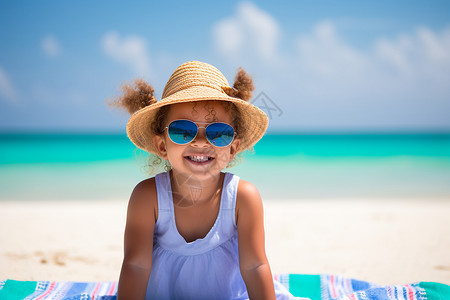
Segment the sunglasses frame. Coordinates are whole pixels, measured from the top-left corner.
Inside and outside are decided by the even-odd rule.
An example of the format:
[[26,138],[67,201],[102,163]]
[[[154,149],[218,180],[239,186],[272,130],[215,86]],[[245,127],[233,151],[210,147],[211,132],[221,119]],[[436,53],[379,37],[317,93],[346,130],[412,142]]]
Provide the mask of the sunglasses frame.
[[[167,133],[170,140],[174,143],[178,145],[186,145],[194,141],[198,134],[200,128],[204,128],[205,130],[205,137],[208,142],[212,145],[219,148],[224,148],[232,144],[237,134],[233,127],[229,124],[224,122],[215,122],[211,123],[203,122],[196,122],[186,119],[178,119],[170,122],[169,125],[164,128],[166,130],[167,128]],[[193,123],[197,126],[197,130],[195,135],[192,140],[186,143],[181,144],[174,141],[170,136],[168,129],[171,124],[177,121],[187,121]],[[229,126],[233,129],[233,137],[229,144],[228,144],[224,146],[218,146],[212,143],[208,138],[206,134],[206,128],[213,124],[219,124],[217,123],[225,124]],[[203,125],[207,124],[208,125],[204,126],[201,127],[197,124],[203,124]]]

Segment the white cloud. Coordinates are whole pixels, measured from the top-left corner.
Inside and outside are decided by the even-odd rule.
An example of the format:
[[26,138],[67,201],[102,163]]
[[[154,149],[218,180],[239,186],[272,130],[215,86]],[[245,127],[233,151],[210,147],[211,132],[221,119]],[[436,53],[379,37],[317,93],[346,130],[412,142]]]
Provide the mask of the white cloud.
[[56,57],[60,55],[61,51],[61,47],[59,43],[54,36],[50,35],[46,35],[41,42],[41,47],[44,53],[49,57]]
[[150,60],[148,54],[147,43],[144,38],[137,36],[132,36],[120,37],[118,33],[114,32],[111,32],[104,35],[102,39],[102,47],[106,54],[114,60],[127,66],[131,71],[140,76],[148,76],[150,72]]
[[301,68],[320,76],[327,77],[341,77],[343,72],[354,75],[360,72],[361,67],[367,64],[367,58],[340,39],[332,22],[328,21],[324,21],[317,24],[310,35],[306,36],[300,37],[298,41],[298,46],[301,64]]
[[369,101],[375,99],[374,95],[391,99],[395,98],[400,101],[425,99],[424,96],[445,98],[450,101],[450,88],[448,82],[450,82],[450,30],[446,29],[439,34],[424,27],[419,28],[411,34],[403,34],[394,39],[380,38],[374,41],[373,48],[365,52],[359,50],[347,43],[341,38],[332,22],[326,21],[317,24],[311,33],[297,38],[299,70],[298,74],[302,80],[308,81],[313,86],[329,87],[333,94],[327,95],[340,99],[347,99],[355,95],[364,96]]
[[5,70],[0,66],[0,95],[9,101],[14,102],[18,99],[18,95],[15,89],[11,80]]
[[246,55],[255,55],[259,58],[268,62],[276,59],[277,49],[280,33],[279,25],[273,17],[250,2],[243,2],[238,5],[235,15],[229,18],[219,21],[214,25],[212,30],[213,34],[214,45],[221,54],[231,59],[235,59],[239,56]]
[[230,56],[235,57],[239,54],[240,50],[243,45],[244,41],[244,35],[240,28],[239,23],[232,19],[221,20],[213,29],[214,33],[215,45],[218,50],[223,54]]
[[406,77],[416,80],[431,80],[435,82],[450,82],[450,28],[445,29],[440,33],[436,33],[425,27],[419,27],[413,34],[400,36],[394,40],[381,39],[376,42],[374,53],[375,57],[385,63],[389,64],[392,68]]
[[363,124],[377,127],[382,125],[390,127],[415,126],[423,127],[450,128],[450,41],[450,27],[438,33],[422,26],[409,34],[402,33],[395,38],[380,37],[374,40],[373,45],[369,50],[363,51],[354,47],[340,36],[333,22],[325,21],[317,24],[309,34],[300,36],[297,40],[298,52],[291,69],[285,71],[293,76],[298,83],[297,92],[302,92],[303,104],[313,112],[318,112],[327,118],[317,118],[317,124],[321,122],[352,126]]
[[259,91],[263,91],[285,112],[277,119],[271,120],[272,126],[281,128],[288,125],[301,126],[306,130],[335,129],[390,129],[395,128],[401,130],[414,127],[423,129],[450,128],[450,26],[440,31],[421,26],[408,33],[399,33],[395,38],[379,36],[373,39],[371,45],[364,49],[356,47],[342,36],[333,20],[325,20],[317,23],[311,31],[281,40],[283,33],[276,19],[250,2],[243,2],[237,6],[236,12],[231,16],[216,23],[212,28],[213,44],[222,57],[228,59],[235,65],[252,66],[247,69],[258,76],[255,81],[257,89],[255,97]]

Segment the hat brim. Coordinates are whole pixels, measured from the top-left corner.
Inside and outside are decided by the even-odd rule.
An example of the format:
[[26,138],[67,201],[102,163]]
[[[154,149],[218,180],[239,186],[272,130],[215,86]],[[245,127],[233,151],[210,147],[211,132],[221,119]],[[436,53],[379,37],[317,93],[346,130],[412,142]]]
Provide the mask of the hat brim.
[[256,142],[262,138],[268,126],[268,117],[262,110],[247,101],[229,96],[225,93],[209,87],[203,86],[194,86],[175,93],[153,104],[143,108],[134,113],[130,118],[127,125],[127,134],[130,140],[139,148],[154,154],[158,154],[153,142],[153,138],[154,134],[151,129],[151,124],[154,120],[157,111],[162,107],[173,104],[202,101],[224,101],[234,103],[240,112],[243,123],[242,131],[237,133],[240,143],[237,152],[241,152],[253,146]]

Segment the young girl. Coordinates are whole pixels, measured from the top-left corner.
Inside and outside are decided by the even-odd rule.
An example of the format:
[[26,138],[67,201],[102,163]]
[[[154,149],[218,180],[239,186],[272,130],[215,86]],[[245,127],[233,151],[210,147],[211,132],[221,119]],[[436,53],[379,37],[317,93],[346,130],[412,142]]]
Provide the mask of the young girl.
[[222,74],[214,66],[193,60],[178,67],[167,82],[161,100],[157,102],[153,95],[154,89],[141,80],[136,81],[136,87],[126,86],[116,104],[125,107],[132,115],[127,125],[128,138],[138,147],[169,162],[170,170],[143,181],[135,187],[129,202],[125,235],[124,258],[119,281],[118,299],[294,299],[281,284],[274,280],[266,257],[263,218],[263,210],[261,198],[255,186],[230,173],[222,172],[237,154],[253,146],[263,135],[268,125],[268,119],[264,112],[248,102],[254,87],[251,79],[241,68],[232,89]]

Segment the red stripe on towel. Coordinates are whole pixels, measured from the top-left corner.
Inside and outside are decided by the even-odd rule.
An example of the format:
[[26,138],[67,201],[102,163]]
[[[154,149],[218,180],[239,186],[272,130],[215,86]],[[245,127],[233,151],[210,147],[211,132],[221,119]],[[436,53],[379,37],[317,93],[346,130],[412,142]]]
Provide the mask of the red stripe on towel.
[[330,278],[331,285],[332,291],[332,297],[335,298],[337,297],[337,294],[335,289],[334,282],[335,282],[334,275],[331,275]]
[[101,283],[97,283],[92,293],[92,295],[91,299],[93,300],[95,299],[95,295],[98,293]]
[[51,291],[53,291],[56,285],[56,282],[52,282],[49,287],[47,291],[42,295],[34,299],[36,300],[40,300],[42,299],[49,294],[50,294]]
[[410,285],[406,285],[408,292],[408,299],[413,300],[415,299],[414,291]]
[[113,282],[110,289],[109,290],[107,295],[113,295],[113,294],[115,291],[116,282]]

